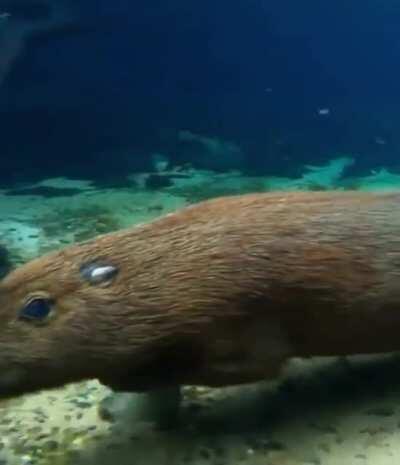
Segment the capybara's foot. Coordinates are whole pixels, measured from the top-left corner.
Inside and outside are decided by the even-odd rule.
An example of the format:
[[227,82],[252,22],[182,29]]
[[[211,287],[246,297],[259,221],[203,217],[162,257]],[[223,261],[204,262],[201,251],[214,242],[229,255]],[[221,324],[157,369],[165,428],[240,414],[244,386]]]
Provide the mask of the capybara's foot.
[[163,430],[170,429],[177,427],[179,423],[180,414],[181,392],[179,385],[174,387],[165,388],[144,393],[114,393],[106,397],[99,405],[99,413],[100,417],[107,421],[114,422],[122,422],[132,424],[136,424],[151,423],[155,428]]
[[147,413],[154,423],[157,428],[162,430],[174,428],[178,426],[180,417],[180,408],[182,396],[180,387],[178,386],[171,387],[152,391],[146,394],[141,394],[143,397],[142,405],[143,413]]

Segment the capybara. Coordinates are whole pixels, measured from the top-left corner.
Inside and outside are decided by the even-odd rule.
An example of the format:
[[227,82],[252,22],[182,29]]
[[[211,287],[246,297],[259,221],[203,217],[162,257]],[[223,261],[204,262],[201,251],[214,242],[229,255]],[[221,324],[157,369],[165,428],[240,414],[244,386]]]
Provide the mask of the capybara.
[[282,365],[291,357],[379,353],[400,350],[400,193],[366,193],[350,192],[314,192],[268,193],[226,197],[199,203],[146,224],[107,234],[36,259],[9,273],[0,283],[0,396],[9,397],[95,377],[115,390],[143,392],[187,384],[221,386],[252,382],[277,376]]

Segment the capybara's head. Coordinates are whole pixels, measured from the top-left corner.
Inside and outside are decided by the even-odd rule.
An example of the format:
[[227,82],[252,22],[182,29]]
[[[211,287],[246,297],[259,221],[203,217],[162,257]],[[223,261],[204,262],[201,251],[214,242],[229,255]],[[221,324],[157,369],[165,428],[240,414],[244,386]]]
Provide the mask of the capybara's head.
[[95,354],[93,345],[105,343],[99,337],[100,331],[94,336],[94,326],[108,325],[111,334],[113,330],[112,322],[107,320],[109,308],[99,304],[98,293],[106,300],[111,297],[109,288],[94,291],[95,282],[90,282],[97,273],[104,273],[111,280],[116,271],[109,266],[87,264],[87,270],[80,270],[81,260],[73,253],[55,253],[27,264],[12,272],[0,282],[0,395],[11,396],[45,387],[51,387],[80,379],[83,373],[91,374],[91,365],[98,363],[92,358]]
[[[147,257],[150,262],[158,255],[150,240],[144,242],[133,233],[117,232],[43,256],[17,268],[0,281],[0,397],[8,397],[91,378],[97,378],[114,388],[129,390],[131,377],[142,376],[143,386],[148,373],[140,367],[145,366],[148,356],[154,361],[157,346],[167,333],[162,326],[168,323],[161,309],[152,303],[152,280],[158,277],[151,270],[157,268],[139,257]],[[143,389],[138,378],[138,390]]]

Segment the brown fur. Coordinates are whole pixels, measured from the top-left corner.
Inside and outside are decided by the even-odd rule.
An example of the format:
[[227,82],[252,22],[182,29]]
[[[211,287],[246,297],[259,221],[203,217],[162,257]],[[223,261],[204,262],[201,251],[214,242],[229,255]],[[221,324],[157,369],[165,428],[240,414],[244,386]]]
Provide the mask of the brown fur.
[[[382,194],[316,192],[259,194],[222,198],[193,206],[145,225],[102,236],[37,259],[14,271],[0,283],[0,395],[9,396],[94,377],[116,389],[140,391],[176,384],[197,384],[217,386],[250,382],[275,376],[284,362],[292,356],[328,355],[385,352],[400,349],[400,193]],[[36,295],[50,296],[54,301],[53,317],[44,326],[17,320],[17,313],[27,299]],[[99,258],[118,267],[119,273],[110,285],[89,285],[79,274],[80,264]]]

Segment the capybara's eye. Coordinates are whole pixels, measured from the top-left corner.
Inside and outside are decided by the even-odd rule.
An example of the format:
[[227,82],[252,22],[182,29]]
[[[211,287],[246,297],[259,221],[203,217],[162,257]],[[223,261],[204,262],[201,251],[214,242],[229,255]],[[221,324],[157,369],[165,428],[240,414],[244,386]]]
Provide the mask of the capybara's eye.
[[20,310],[19,314],[19,318],[24,320],[33,321],[42,321],[46,319],[49,315],[51,311],[51,302],[49,299],[41,298],[35,298],[29,302]]

